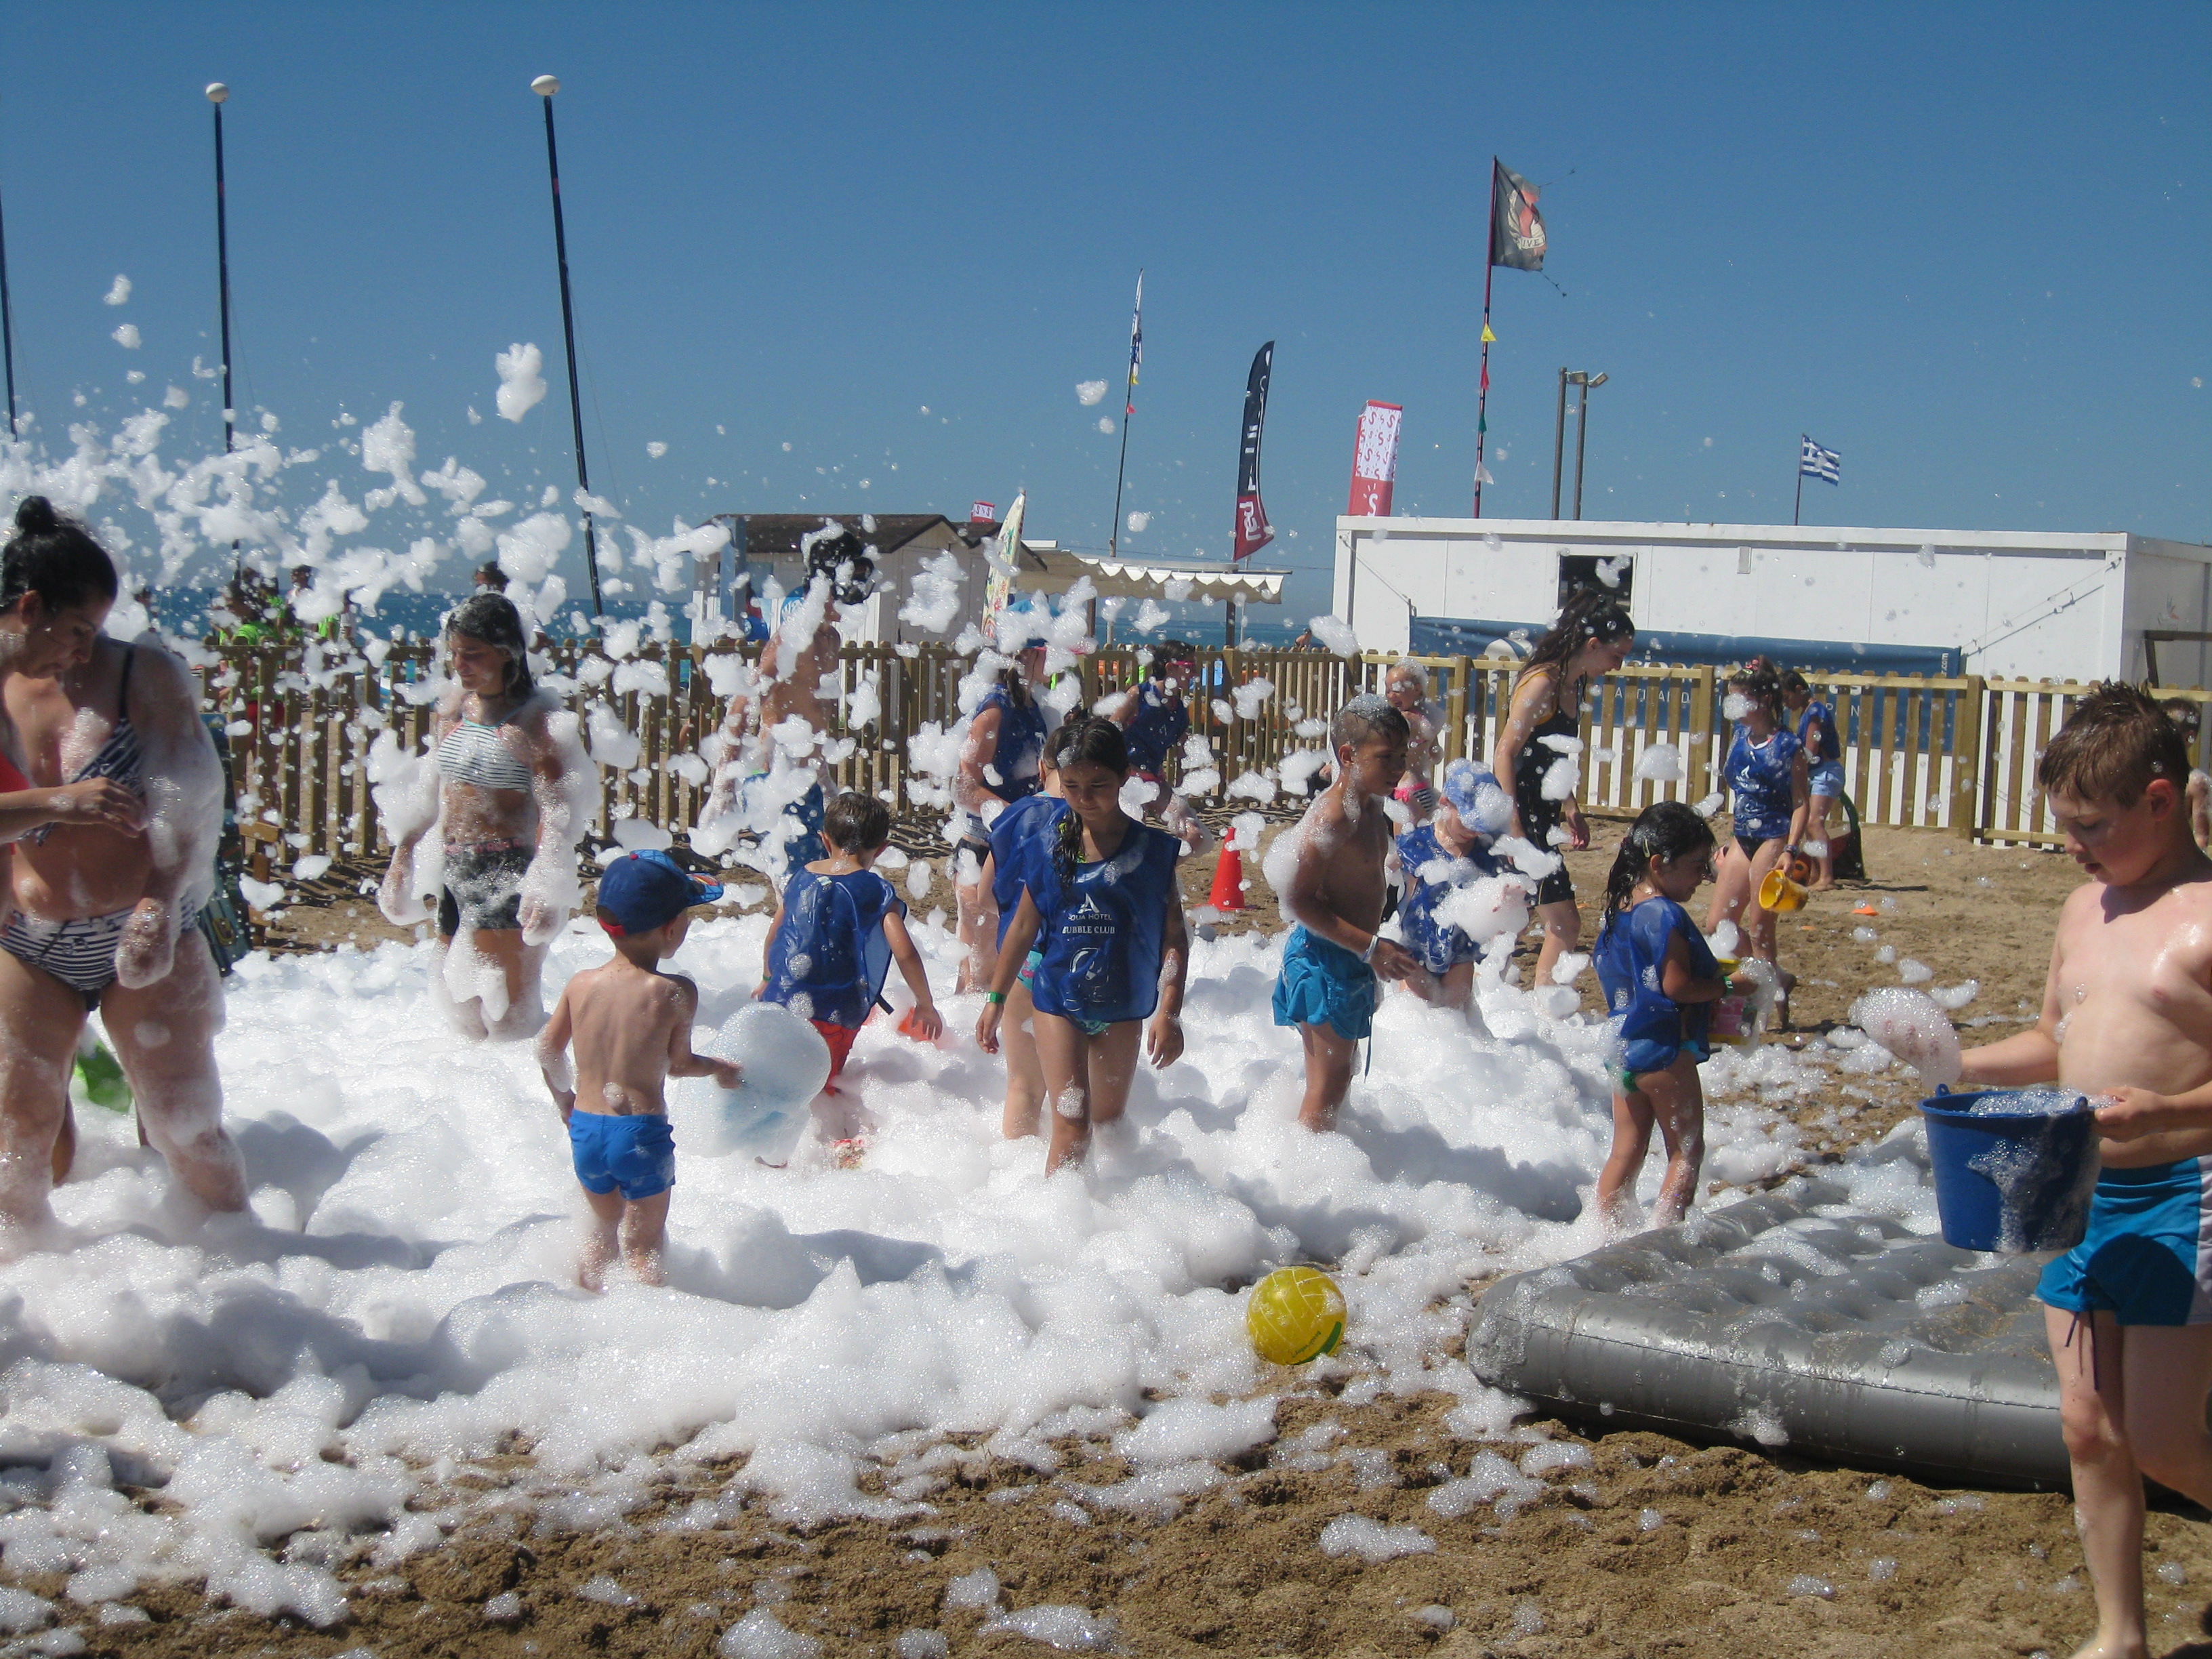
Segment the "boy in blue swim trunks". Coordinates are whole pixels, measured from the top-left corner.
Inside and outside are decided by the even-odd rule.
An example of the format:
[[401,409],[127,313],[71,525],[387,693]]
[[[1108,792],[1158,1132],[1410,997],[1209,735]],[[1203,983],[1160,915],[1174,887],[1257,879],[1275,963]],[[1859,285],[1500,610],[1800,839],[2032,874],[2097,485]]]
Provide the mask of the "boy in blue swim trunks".
[[2191,762],[2178,730],[2158,706],[2135,687],[2106,684],[2082,700],[2039,760],[2037,775],[2069,852],[2092,879],[2067,898],[2058,921],[2040,1018],[2034,1028],[1964,1055],[1964,1082],[1987,1088],[2056,1080],[2098,1096],[2103,1165],[2084,1242],[2050,1263],[2038,1288],[2061,1387],[2062,1423],[2099,1618],[2098,1635],[2082,1654],[2142,1655],[2146,1650],[2141,1554],[2145,1475],[2203,1505],[2212,1506],[2212,1443],[2204,1413],[2212,1380],[2212,864],[2195,844],[2185,794]]
[[1392,830],[1384,806],[1406,769],[1409,731],[1404,716],[1381,696],[1368,693],[1346,702],[1330,725],[1334,776],[1294,828],[1295,858],[1279,896],[1282,911],[1296,923],[1285,945],[1273,1004],[1274,1024],[1298,1028],[1304,1053],[1305,1087],[1298,1121],[1316,1133],[1329,1130],[1349,1088],[1358,1043],[1370,1034],[1380,977],[1398,981],[1421,969],[1405,947],[1378,934],[1387,890],[1385,864]]
[[661,851],[628,854],[609,867],[598,884],[597,917],[615,944],[615,957],[603,967],[580,971],[570,979],[537,1046],[541,1068],[569,1133],[574,1164],[592,1218],[578,1267],[578,1284],[586,1291],[599,1291],[617,1249],[640,1283],[664,1284],[661,1253],[675,1164],[663,1088],[668,1077],[712,1076],[724,1087],[735,1087],[740,1070],[734,1063],[695,1055],[690,1044],[698,994],[690,979],[657,968],[680,946],[689,927],[689,908],[720,898],[721,887],[690,877]]

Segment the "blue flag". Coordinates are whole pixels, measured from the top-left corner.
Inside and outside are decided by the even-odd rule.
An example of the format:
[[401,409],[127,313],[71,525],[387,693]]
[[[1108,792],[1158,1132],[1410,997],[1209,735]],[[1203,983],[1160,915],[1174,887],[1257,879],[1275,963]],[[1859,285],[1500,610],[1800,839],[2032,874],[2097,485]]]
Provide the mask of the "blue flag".
[[1839,485],[1840,457],[1838,453],[1825,449],[1801,433],[1801,477],[1814,477]]

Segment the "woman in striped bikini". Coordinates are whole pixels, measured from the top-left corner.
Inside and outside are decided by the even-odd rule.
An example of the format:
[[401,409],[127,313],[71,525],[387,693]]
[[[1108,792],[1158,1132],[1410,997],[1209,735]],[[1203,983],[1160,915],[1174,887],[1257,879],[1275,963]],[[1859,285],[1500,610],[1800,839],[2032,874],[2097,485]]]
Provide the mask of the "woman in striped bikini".
[[34,1229],[48,1218],[47,1192],[70,1160],[67,1079],[89,1011],[97,1006],[133,1091],[143,1130],[181,1183],[211,1209],[242,1210],[246,1195],[241,1160],[222,1126],[222,1090],[211,1042],[223,1019],[220,975],[196,921],[212,884],[222,799],[222,769],[199,714],[200,691],[189,669],[155,642],[118,643],[100,632],[119,586],[112,560],[80,524],[61,519],[43,496],[25,498],[0,561],[0,840],[12,840],[5,930],[0,930],[0,1230]]
[[[453,683],[439,704],[422,786],[410,798],[398,793],[381,801],[395,848],[379,899],[386,916],[400,926],[426,920],[434,899],[442,965],[433,983],[459,1030],[471,1037],[514,1040],[532,1036],[546,1022],[539,981],[546,947],[580,900],[575,847],[588,819],[596,784],[575,734],[576,720],[532,681],[520,614],[502,594],[481,592],[459,605],[447,620],[443,641]],[[435,828],[434,856],[417,860],[417,848]]]

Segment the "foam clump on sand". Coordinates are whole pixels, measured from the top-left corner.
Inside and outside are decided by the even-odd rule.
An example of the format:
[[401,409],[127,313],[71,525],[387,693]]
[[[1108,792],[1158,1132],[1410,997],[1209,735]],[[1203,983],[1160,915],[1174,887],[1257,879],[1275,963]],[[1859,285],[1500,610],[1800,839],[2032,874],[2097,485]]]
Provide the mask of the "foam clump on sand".
[[1334,1558],[1355,1553],[1371,1565],[1410,1554],[1433,1553],[1437,1548],[1432,1537],[1412,1526],[1389,1526],[1359,1515],[1343,1515],[1328,1522],[1322,1529],[1319,1544],[1324,1553]]

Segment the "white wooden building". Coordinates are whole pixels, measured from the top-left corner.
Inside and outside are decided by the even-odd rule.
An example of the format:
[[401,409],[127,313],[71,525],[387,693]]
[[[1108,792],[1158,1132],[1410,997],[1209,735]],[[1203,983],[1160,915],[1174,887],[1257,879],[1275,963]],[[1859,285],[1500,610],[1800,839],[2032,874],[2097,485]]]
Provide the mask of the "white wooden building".
[[1577,584],[1615,583],[1638,625],[1638,660],[1733,663],[1759,651],[1800,668],[1863,672],[1948,673],[2079,680],[2150,676],[2170,686],[2207,686],[2208,647],[2199,636],[2212,630],[2212,548],[2123,533],[2027,532],[1553,520],[1339,517],[1333,607],[1368,650],[1473,655],[1512,650],[1540,633]]

